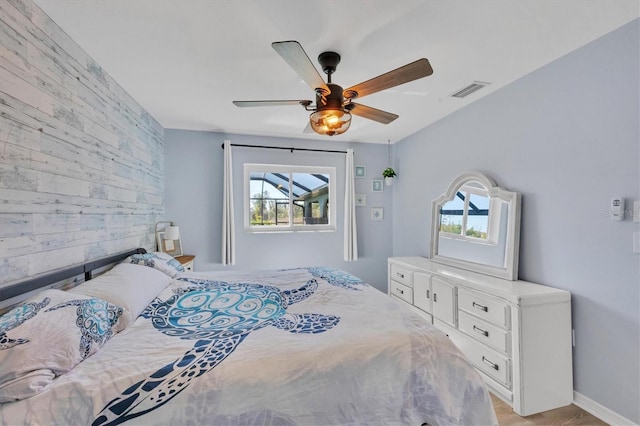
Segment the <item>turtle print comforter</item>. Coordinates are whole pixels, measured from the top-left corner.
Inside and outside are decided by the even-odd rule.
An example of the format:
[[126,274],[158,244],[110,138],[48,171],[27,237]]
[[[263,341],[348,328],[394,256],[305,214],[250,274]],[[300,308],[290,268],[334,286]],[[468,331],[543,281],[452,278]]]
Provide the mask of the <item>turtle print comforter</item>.
[[488,392],[476,371],[445,335],[398,302],[351,275],[339,270],[317,267],[279,271],[184,273],[163,290],[132,325],[114,337],[98,352],[56,380],[46,391],[25,400],[0,405],[0,424],[81,424],[104,425],[128,424],[201,425],[383,425],[489,425],[497,423]]

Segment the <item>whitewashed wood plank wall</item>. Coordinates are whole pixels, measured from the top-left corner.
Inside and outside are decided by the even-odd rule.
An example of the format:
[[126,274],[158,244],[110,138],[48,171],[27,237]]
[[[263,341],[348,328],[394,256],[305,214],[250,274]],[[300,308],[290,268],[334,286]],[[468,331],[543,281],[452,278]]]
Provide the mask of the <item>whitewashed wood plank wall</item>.
[[162,127],[45,14],[30,0],[0,0],[0,286],[54,269],[82,262],[137,247],[155,248],[153,224],[164,214],[164,132]]

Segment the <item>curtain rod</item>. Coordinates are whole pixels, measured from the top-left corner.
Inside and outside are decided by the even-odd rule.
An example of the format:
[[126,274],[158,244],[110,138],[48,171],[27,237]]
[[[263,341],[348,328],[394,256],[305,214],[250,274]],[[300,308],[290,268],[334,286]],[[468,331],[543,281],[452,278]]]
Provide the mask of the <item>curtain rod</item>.
[[[271,149],[290,150],[291,152],[296,151],[310,151],[315,152],[336,153],[342,153],[346,155],[347,151],[331,150],[316,149],[306,148],[283,147],[271,146],[258,145],[242,144],[230,144],[231,146],[238,147],[245,147],[256,148]],[[221,146],[222,149],[224,149],[224,142]]]

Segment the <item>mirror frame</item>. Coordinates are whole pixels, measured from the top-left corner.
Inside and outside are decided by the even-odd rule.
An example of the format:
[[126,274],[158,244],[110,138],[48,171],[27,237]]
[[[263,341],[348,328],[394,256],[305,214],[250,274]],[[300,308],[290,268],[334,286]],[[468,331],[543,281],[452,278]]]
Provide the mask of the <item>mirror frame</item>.
[[[479,172],[469,172],[461,175],[452,181],[446,192],[432,202],[432,214],[430,256],[432,261],[438,263],[513,281],[518,279],[521,202],[521,195],[516,192],[512,192],[498,186],[493,179]],[[440,206],[446,202],[453,200],[458,190],[463,186],[473,181],[480,182],[487,190],[489,197],[495,197],[509,204],[504,267],[492,266],[438,254],[440,215]]]

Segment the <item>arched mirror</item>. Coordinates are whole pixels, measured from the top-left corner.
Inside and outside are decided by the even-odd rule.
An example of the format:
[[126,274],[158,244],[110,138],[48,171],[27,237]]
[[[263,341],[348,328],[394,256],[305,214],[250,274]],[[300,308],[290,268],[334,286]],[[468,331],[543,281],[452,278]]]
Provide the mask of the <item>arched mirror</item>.
[[518,262],[520,219],[520,194],[498,187],[494,180],[479,172],[470,172],[462,175],[454,180],[444,194],[433,201],[432,220],[431,255],[432,261],[505,279],[518,280]]

